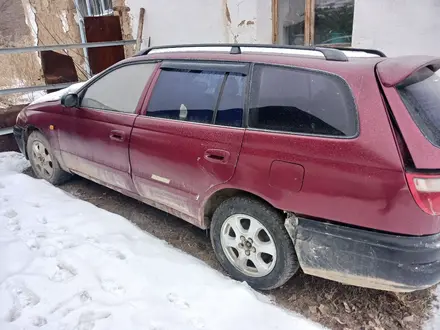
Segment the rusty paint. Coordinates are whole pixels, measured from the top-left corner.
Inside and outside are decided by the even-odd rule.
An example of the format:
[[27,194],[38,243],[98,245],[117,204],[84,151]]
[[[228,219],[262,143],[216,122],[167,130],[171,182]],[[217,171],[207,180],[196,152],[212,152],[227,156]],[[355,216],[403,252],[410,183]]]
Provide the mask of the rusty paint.
[[[16,123],[16,119],[19,113],[26,105],[16,105],[5,109],[0,108],[0,128],[7,128],[12,127]],[[4,135],[0,136],[0,152],[9,151],[19,151],[18,147],[15,141],[13,134]]]
[[247,21],[246,25],[248,26],[253,25],[256,23],[253,21]]
[[238,25],[238,27],[239,27],[243,26],[246,22],[246,20],[242,20]]
[[[87,17],[84,19],[86,34],[87,42],[114,41],[122,40],[122,36],[121,25],[119,16],[102,16],[100,17]],[[114,46],[108,47],[92,48],[88,50],[90,68],[93,74],[101,72],[109,67],[125,58],[124,50],[123,46]]]
[[16,119],[21,110],[27,105],[23,104],[21,105],[16,105],[6,108],[0,108],[0,129],[2,128],[6,128],[14,126],[16,122]]
[[[45,81],[47,85],[54,84],[70,82],[78,82],[78,76],[72,56],[62,54],[52,51],[42,51],[41,54],[41,59],[42,69]],[[58,90],[52,90],[47,92],[50,93]]]
[[231,17],[229,9],[227,2],[226,0],[225,2],[225,12],[226,18],[229,23],[230,25],[231,23]]
[[18,152],[19,150],[18,146],[13,135],[11,134],[7,134],[9,135],[4,135],[0,136],[0,152],[13,151],[14,151]]
[[[35,21],[37,28],[35,32],[31,27],[31,36],[33,33],[38,40],[38,45],[47,45],[65,43],[80,43],[80,38],[78,25],[75,19],[76,12],[72,0],[47,0],[43,1],[39,0],[27,0],[35,16]],[[86,75],[83,68],[84,60],[84,55],[82,51],[77,49],[72,49],[70,50],[66,50],[64,53],[72,57],[74,63],[77,68],[79,77],[84,79]],[[59,17],[65,15],[66,21],[63,23]],[[66,22],[69,30],[65,32],[65,26],[63,26]]]

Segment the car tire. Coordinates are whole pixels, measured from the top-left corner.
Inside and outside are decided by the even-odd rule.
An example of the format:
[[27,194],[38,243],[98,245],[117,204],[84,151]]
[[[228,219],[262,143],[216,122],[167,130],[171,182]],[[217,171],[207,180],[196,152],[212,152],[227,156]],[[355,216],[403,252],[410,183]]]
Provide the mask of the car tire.
[[299,269],[299,263],[295,252],[293,243],[285,227],[283,214],[269,205],[252,198],[239,196],[230,198],[222,203],[214,212],[210,229],[211,241],[217,258],[221,265],[235,280],[247,282],[251,287],[261,290],[268,290],[283,286]]
[[27,140],[26,151],[34,173],[36,177],[47,181],[54,185],[59,185],[65,182],[71,178],[72,175],[62,170],[58,162],[53,153],[49,142],[41,132],[37,131],[33,131],[29,136]]

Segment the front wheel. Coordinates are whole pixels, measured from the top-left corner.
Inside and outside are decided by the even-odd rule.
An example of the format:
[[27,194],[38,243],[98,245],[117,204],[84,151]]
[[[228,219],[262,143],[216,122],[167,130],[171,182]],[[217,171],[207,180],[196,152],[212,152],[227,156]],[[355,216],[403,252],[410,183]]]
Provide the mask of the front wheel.
[[68,180],[71,176],[70,174],[61,169],[58,162],[54,156],[48,140],[47,140],[43,134],[38,131],[33,131],[29,136],[27,143],[27,154],[33,170],[35,174],[38,178],[43,179],[55,185],[61,184]]
[[211,239],[217,258],[224,269],[235,279],[246,282],[255,289],[267,290],[279,287],[289,280],[299,269],[299,265],[293,244],[284,226],[284,219],[281,213],[268,205],[247,197],[233,197],[222,203],[214,213],[211,226]]

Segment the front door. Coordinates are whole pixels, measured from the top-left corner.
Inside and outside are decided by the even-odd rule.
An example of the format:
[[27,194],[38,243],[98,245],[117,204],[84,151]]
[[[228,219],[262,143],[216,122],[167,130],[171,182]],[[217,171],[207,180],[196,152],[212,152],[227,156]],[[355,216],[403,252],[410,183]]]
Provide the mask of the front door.
[[187,220],[197,222],[198,209],[206,194],[217,185],[229,181],[234,174],[244,134],[243,121],[243,112],[248,68],[248,64],[236,64],[181,61],[164,61],[158,74],[146,111],[136,118],[130,148],[133,180],[140,196],[174,209],[182,214]]
[[137,63],[118,67],[95,80],[80,92],[81,102],[79,108],[64,108],[63,111],[67,118],[59,124],[58,131],[61,156],[66,166],[76,173],[112,187],[128,191],[134,191],[130,173],[130,166],[128,150],[132,128],[137,114],[138,105],[144,92],[145,87],[155,68],[156,63]]

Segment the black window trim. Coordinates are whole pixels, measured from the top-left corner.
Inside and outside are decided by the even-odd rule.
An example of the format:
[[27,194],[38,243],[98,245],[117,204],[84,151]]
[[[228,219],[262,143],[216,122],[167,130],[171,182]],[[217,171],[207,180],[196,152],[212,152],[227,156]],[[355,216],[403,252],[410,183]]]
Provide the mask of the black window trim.
[[172,69],[191,70],[200,70],[235,73],[239,73],[247,76],[249,72],[249,63],[241,62],[214,61],[207,61],[203,60],[199,61],[189,60],[164,60],[159,68],[162,70]]
[[[94,77],[90,78],[75,94],[78,94],[80,107],[84,96],[90,86],[94,85],[97,82],[112,72],[124,67],[135,65],[160,63],[162,61],[157,59],[151,60],[152,59],[143,60],[126,62],[114,65],[99,73]],[[91,109],[96,111],[117,113],[121,114],[130,115],[138,115],[135,113],[128,113],[119,111],[115,111],[103,109]],[[145,84],[144,90],[150,81],[154,76],[154,71],[153,73]],[[144,102],[141,100],[142,94],[138,101],[138,106],[140,101]]]
[[[264,62],[253,62],[251,68],[250,77],[248,86],[249,90],[248,89],[247,105],[246,109],[247,113],[244,117],[246,119],[244,122],[246,130],[279,134],[293,135],[300,136],[322,138],[342,140],[352,140],[357,139],[360,135],[360,125],[358,105],[357,105],[352,88],[344,78],[339,75],[332,72],[317,69],[300,67],[299,66],[291,65],[275,64]],[[269,67],[275,67],[299,71],[312,72],[332,76],[340,80],[345,84],[349,91],[354,105],[355,114],[356,134],[352,136],[341,136],[331,135],[315,134],[294,132],[274,130],[267,129],[255,128],[249,126],[249,116],[251,100],[251,90],[254,79],[255,66],[258,65]]]
[[[249,94],[251,82],[251,68],[254,63],[246,62],[227,61],[217,60],[199,60],[177,59],[173,59],[171,60],[161,60],[161,64],[158,70],[200,70],[224,72],[225,74],[218,97],[213,110],[213,117],[211,123],[188,122],[177,119],[148,116],[148,108],[151,97],[145,107],[145,112],[143,116],[150,119],[168,121],[170,120],[182,123],[208,126],[212,126],[233,129],[245,129],[245,119],[247,116],[249,104]],[[245,79],[245,90],[242,119],[242,125],[239,127],[216,124],[215,122],[226,82],[230,73],[238,73],[243,75]],[[151,87],[153,93],[156,86],[157,80]]]

